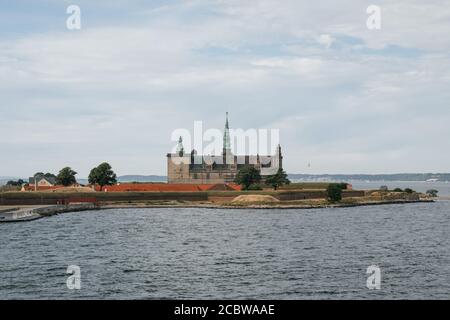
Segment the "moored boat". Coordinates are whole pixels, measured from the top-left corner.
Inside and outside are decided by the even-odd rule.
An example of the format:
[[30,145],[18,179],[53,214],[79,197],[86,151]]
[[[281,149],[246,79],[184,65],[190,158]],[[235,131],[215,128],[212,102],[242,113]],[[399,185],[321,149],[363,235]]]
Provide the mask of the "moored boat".
[[42,218],[42,215],[35,213],[33,209],[24,209],[20,210],[16,209],[12,209],[11,211],[1,212],[0,215],[0,223],[15,222],[30,221]]

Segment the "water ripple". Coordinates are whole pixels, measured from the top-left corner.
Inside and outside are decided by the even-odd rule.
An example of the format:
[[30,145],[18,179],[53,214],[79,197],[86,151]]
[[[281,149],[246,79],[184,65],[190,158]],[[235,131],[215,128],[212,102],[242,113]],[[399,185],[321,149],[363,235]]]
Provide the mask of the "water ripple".
[[[433,203],[390,206],[309,210],[275,210],[163,209],[125,209],[65,214],[20,224],[0,224],[0,266],[2,273],[0,280],[0,298],[67,299],[118,298],[143,299],[167,298],[192,299],[362,299],[420,299],[429,298],[448,299],[450,290],[450,201]],[[369,265],[379,265],[382,269],[382,289],[373,291],[366,288],[366,270]],[[77,265],[81,267],[82,290],[68,290],[66,284],[68,265]]]

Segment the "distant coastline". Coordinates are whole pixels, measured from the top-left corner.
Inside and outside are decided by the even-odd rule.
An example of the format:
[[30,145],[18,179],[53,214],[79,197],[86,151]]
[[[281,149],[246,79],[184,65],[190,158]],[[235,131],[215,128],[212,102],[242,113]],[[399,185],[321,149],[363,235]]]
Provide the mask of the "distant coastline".
[[397,181],[414,182],[437,181],[443,182],[450,181],[450,173],[396,173],[394,174],[289,174],[289,179],[293,180],[308,181],[349,181],[353,180],[364,181],[373,181],[371,182],[380,181]]

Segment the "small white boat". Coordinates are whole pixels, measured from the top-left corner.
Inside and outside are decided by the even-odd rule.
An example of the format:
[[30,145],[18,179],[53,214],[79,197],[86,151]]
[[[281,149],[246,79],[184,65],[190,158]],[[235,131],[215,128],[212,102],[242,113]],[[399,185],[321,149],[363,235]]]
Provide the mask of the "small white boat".
[[11,210],[13,211],[0,212],[0,223],[12,222],[16,222],[29,221],[38,219],[43,217],[41,215],[36,213],[31,209],[24,209],[20,210],[16,209]]

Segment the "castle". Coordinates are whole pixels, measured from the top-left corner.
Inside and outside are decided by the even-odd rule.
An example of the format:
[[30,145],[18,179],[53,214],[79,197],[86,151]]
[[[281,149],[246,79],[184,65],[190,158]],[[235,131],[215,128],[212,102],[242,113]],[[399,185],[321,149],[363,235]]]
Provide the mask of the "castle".
[[282,160],[281,147],[279,144],[274,155],[232,155],[231,146],[228,117],[228,112],[226,116],[225,128],[223,136],[223,148],[222,155],[218,156],[210,156],[198,155],[195,149],[189,153],[185,153],[181,136],[180,138],[175,153],[171,153],[167,154],[167,171],[168,183],[203,184],[217,184],[232,183],[240,169],[246,166],[252,166],[259,170],[263,180],[267,176],[276,173],[279,168],[282,168]]

